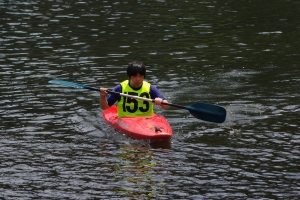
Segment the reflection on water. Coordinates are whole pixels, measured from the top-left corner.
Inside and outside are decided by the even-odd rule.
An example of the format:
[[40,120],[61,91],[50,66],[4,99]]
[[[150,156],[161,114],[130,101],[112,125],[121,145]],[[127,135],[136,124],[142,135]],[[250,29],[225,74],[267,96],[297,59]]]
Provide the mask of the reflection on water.
[[118,156],[121,160],[115,167],[115,177],[119,186],[116,189],[117,192],[125,194],[130,197],[137,198],[151,198],[159,196],[165,195],[166,192],[165,187],[164,174],[166,171],[160,167],[154,159],[155,157],[155,152],[150,150],[149,148],[138,145],[122,145],[125,147],[120,147]]
[[[298,117],[300,109],[299,104],[300,73],[299,66],[299,1],[258,2],[254,1],[208,1],[204,2],[184,1],[115,2],[103,1],[32,1],[3,1],[0,5],[0,123],[0,194],[3,199],[92,199],[130,199],[134,198],[155,199],[299,199],[299,170],[300,142]],[[157,113],[165,116],[173,128],[174,136],[169,143],[152,143],[133,140],[115,131],[102,120],[99,104],[99,93],[78,89],[68,88],[47,84],[50,79],[61,79],[96,87],[104,86],[110,88],[127,78],[125,71],[127,63],[137,59],[144,62],[148,68],[147,79],[161,90],[170,102],[187,106],[197,102],[206,102],[226,107],[228,115],[224,124],[209,123],[196,119],[185,110],[172,108],[166,111],[155,108]]]

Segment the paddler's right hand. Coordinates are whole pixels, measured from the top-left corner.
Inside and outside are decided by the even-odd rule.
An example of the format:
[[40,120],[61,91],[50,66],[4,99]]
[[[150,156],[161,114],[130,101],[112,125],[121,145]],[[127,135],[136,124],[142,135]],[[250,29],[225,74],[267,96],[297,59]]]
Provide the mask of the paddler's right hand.
[[108,94],[107,90],[109,89],[105,88],[100,88],[100,97],[102,98],[106,98]]
[[101,88],[99,89],[100,93],[100,105],[101,109],[105,110],[106,109],[110,107],[108,104],[107,100],[106,99],[107,95],[108,97],[108,89],[106,88]]

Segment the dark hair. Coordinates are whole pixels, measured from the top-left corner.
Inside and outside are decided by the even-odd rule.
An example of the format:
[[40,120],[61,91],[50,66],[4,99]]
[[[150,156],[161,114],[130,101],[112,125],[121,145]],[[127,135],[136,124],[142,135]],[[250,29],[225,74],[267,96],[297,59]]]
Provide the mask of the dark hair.
[[137,75],[139,72],[139,74],[144,76],[145,79],[146,75],[146,69],[143,63],[139,61],[135,61],[131,63],[130,62],[127,68],[127,75],[128,77]]

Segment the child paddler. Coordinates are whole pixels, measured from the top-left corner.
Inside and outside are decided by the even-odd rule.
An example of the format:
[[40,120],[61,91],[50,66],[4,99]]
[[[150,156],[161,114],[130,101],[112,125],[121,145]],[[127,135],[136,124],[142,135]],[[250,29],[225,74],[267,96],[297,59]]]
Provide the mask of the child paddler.
[[[113,92],[123,93],[131,95],[138,96],[145,98],[155,99],[155,104],[160,106],[164,109],[168,109],[169,106],[160,103],[164,102],[168,102],[157,88],[144,80],[146,76],[146,69],[143,63],[139,61],[134,61],[128,65],[127,69],[127,73],[128,79],[122,82],[118,85],[113,88]],[[154,113],[154,106],[152,102],[148,102],[126,97],[122,97],[118,95],[114,94],[108,94],[107,88],[100,88],[100,107],[104,110],[115,104],[117,102],[118,113],[118,117],[133,116],[152,116]]]

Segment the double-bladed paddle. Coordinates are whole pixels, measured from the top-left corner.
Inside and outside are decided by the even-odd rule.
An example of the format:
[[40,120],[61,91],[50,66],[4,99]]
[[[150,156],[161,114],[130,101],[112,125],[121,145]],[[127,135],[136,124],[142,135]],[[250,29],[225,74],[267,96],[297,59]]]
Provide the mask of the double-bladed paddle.
[[[225,121],[226,117],[226,109],[222,107],[215,105],[206,103],[198,102],[193,104],[189,106],[183,106],[175,104],[162,102],[162,104],[182,109],[185,109],[189,111],[194,117],[205,121],[217,123],[222,123]],[[55,84],[82,89],[87,89],[100,92],[100,88],[95,88],[81,84],[66,81],[58,80],[52,80],[48,83]],[[108,90],[108,93],[126,97],[150,102],[155,102],[155,100],[126,94],[112,91]]]

